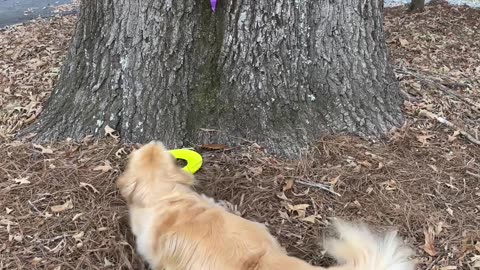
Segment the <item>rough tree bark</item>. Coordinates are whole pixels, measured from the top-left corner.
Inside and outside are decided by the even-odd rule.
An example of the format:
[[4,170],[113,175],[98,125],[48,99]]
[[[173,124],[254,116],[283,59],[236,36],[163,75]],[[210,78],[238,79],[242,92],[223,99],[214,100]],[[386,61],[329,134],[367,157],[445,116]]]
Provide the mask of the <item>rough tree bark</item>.
[[411,2],[409,6],[409,11],[416,12],[420,12],[424,11],[425,1],[426,0],[411,0]]
[[81,138],[88,134],[102,134],[106,124],[118,131],[125,141],[144,142],[154,139],[163,140],[170,148],[195,143],[237,143],[239,138],[255,141],[276,154],[294,157],[320,134],[351,133],[363,136],[380,136],[402,122],[398,86],[388,62],[383,30],[382,0],[320,0],[287,1],[219,0],[216,13],[212,13],[207,0],[160,1],[154,0],[83,0],[76,32],[58,83],[39,120],[26,131],[38,133],[37,140],[50,140],[64,137]]

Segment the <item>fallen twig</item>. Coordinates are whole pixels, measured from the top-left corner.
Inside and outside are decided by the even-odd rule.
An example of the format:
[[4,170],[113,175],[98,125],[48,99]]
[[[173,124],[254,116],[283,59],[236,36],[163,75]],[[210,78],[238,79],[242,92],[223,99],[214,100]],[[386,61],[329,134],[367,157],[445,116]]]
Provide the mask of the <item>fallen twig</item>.
[[480,179],[480,174],[478,174],[468,171],[465,172],[470,175]]
[[441,123],[447,126],[456,130],[462,135],[470,141],[475,144],[480,145],[480,140],[478,140],[468,133],[449,121],[444,118],[437,115],[429,111],[425,110],[420,110],[419,115],[422,116],[432,119],[436,120]]
[[[442,83],[440,79],[434,77],[410,70],[409,70],[402,68],[396,68],[394,72],[398,73],[412,76],[425,83],[433,84],[437,86],[439,90],[440,90],[445,93],[455,97],[460,100],[472,106],[474,110],[480,111],[480,105],[475,103],[456,93],[452,91],[446,86]],[[455,83],[458,85],[462,85],[463,84]]]
[[300,184],[312,187],[315,187],[324,190],[333,194],[337,196],[341,197],[341,194],[340,194],[336,192],[331,189],[331,186],[319,183],[306,182],[306,181],[299,180],[295,180],[295,182]]

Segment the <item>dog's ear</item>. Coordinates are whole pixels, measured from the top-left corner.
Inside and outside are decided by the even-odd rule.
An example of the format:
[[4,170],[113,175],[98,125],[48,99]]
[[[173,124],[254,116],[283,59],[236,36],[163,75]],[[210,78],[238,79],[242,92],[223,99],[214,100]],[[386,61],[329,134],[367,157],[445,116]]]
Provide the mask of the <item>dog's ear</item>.
[[121,195],[127,202],[127,203],[131,203],[133,198],[132,197],[134,193],[137,186],[137,182],[133,175],[129,173],[125,173],[118,177],[118,178],[116,182],[116,185],[119,190]]
[[180,183],[186,185],[191,186],[195,185],[195,179],[194,175],[190,173],[185,171],[174,163],[174,166],[170,168],[169,174],[169,178],[178,183]]

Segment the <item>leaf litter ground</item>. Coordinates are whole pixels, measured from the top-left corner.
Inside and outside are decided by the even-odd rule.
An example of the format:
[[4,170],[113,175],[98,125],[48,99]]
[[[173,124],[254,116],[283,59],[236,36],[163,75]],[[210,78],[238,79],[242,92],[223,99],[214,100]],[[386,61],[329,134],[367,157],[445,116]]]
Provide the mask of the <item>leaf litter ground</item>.
[[[465,136],[478,140],[480,92],[479,11],[462,7],[450,7],[438,1],[421,14],[406,14],[402,8],[387,9],[385,25],[392,62],[406,99],[404,109],[407,118],[404,126],[392,132],[387,141],[372,143],[354,137],[338,136],[320,138],[315,149],[296,162],[285,162],[269,156],[258,146],[253,144],[231,149],[220,145],[205,145],[198,148],[206,163],[198,174],[198,190],[226,202],[242,216],[265,223],[292,254],[321,265],[331,262],[322,254],[321,241],[330,217],[337,216],[352,220],[363,220],[381,230],[396,228],[416,250],[420,269],[480,269],[480,147]],[[114,182],[124,166],[126,155],[136,146],[119,144],[111,130],[110,137],[98,141],[88,137],[81,142],[64,141],[50,145],[35,145],[27,141],[15,141],[12,135],[37,117],[54,84],[76,20],[74,16],[37,21],[0,32],[0,235],[0,269],[146,269],[134,250],[133,240],[128,227],[125,204],[118,196]],[[448,127],[440,122],[442,116],[455,127]]]

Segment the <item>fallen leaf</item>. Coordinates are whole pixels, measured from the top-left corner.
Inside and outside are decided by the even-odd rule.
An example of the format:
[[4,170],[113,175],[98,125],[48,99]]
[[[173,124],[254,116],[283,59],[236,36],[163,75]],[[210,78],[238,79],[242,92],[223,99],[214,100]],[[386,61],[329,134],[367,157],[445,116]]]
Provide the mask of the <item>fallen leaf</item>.
[[104,160],[104,165],[100,165],[94,168],[93,167],[93,171],[102,171],[104,173],[109,171],[113,169],[110,162],[107,159],[105,162]]
[[316,219],[316,216],[314,215],[310,215],[310,216],[303,218],[300,220],[305,221],[311,223],[315,223]]
[[7,215],[13,212],[13,209],[11,209],[7,207],[5,208],[6,212]]
[[397,184],[395,180],[390,180],[388,181],[387,181],[380,183],[383,187],[384,185],[384,189],[388,191],[392,191],[397,189]]
[[117,158],[121,158],[123,157],[121,156],[126,154],[126,152],[124,148],[120,148],[120,149],[116,151],[115,155]]
[[23,178],[19,178],[13,179],[14,182],[21,185],[24,184],[29,184],[32,182],[28,181],[28,178],[30,177],[25,177]]
[[428,140],[434,137],[434,135],[418,135],[417,134],[416,139],[423,144],[421,145],[424,146],[429,144]]
[[438,235],[443,231],[444,222],[443,224],[443,222],[439,222],[435,228],[435,234]]
[[85,214],[83,213],[77,213],[79,214],[75,214],[75,215],[72,219],[72,221],[74,221],[83,215]]
[[116,132],[114,129],[107,125],[106,125],[104,129],[105,135],[108,136],[113,137],[111,138],[118,139],[119,137],[119,136],[112,134]]
[[104,267],[112,267],[115,265],[111,262],[106,258],[104,258]]
[[295,205],[287,204],[288,210],[292,211],[305,210],[309,207],[311,206],[308,204],[301,204]]
[[280,192],[275,195],[282,200],[287,201],[292,201],[291,199],[287,198],[284,192]]
[[434,230],[429,224],[428,229],[429,230],[424,230],[425,242],[425,243],[422,248],[428,255],[432,256],[436,256],[437,253],[434,246],[435,235]]
[[383,162],[379,162],[378,165],[377,170],[381,170],[380,169],[384,168],[384,163]]
[[287,203],[287,209],[292,212],[296,212],[299,218],[305,218],[306,210],[310,205],[306,204],[303,204],[293,205]]
[[440,270],[456,270],[457,268],[457,266],[444,266],[446,267],[441,267]]
[[93,192],[98,194],[99,193],[100,193],[94,186],[88,183],[80,182],[80,187],[83,187],[89,189],[87,188],[91,188],[93,191]]
[[333,189],[333,187],[337,184],[339,180],[341,175],[338,175],[338,176],[334,178],[330,181],[329,182],[332,189]]
[[64,203],[65,204],[59,205],[51,206],[51,211],[55,213],[57,213],[65,211],[73,208],[73,204],[71,200],[69,200]]
[[42,258],[36,257],[32,259],[31,263],[33,266],[37,266],[42,260]]
[[248,167],[248,168],[252,173],[253,171],[253,176],[257,176],[261,174],[262,174],[263,170],[263,168],[259,166],[257,167]]
[[445,206],[447,207],[446,210],[453,218],[454,214],[454,213],[452,209],[447,205]]
[[294,180],[290,179],[288,179],[283,187],[282,191],[283,189],[283,193],[284,192],[288,190],[292,189],[292,188],[294,184]]
[[357,163],[365,167],[370,168],[372,167],[372,163],[369,163],[371,162],[364,160],[366,161],[360,161]]
[[409,43],[406,39],[400,38],[399,37],[399,42],[402,47],[405,47],[409,45]]
[[53,150],[51,148],[47,147],[47,148],[42,146],[42,145],[37,144],[33,144],[34,148],[41,150],[41,153],[46,154],[53,154]]
[[457,139],[457,138],[460,133],[460,131],[456,130],[452,135],[448,135],[448,141],[451,142],[452,142]]
[[290,218],[286,212],[280,211],[279,210],[280,217],[284,218],[282,219],[290,220]]
[[13,236],[13,239],[17,242],[22,242],[23,238],[23,236],[19,234],[17,234]]
[[85,232],[81,231],[79,233],[72,235],[72,239],[73,238],[77,241],[81,241],[81,239],[84,235],[84,233]]

